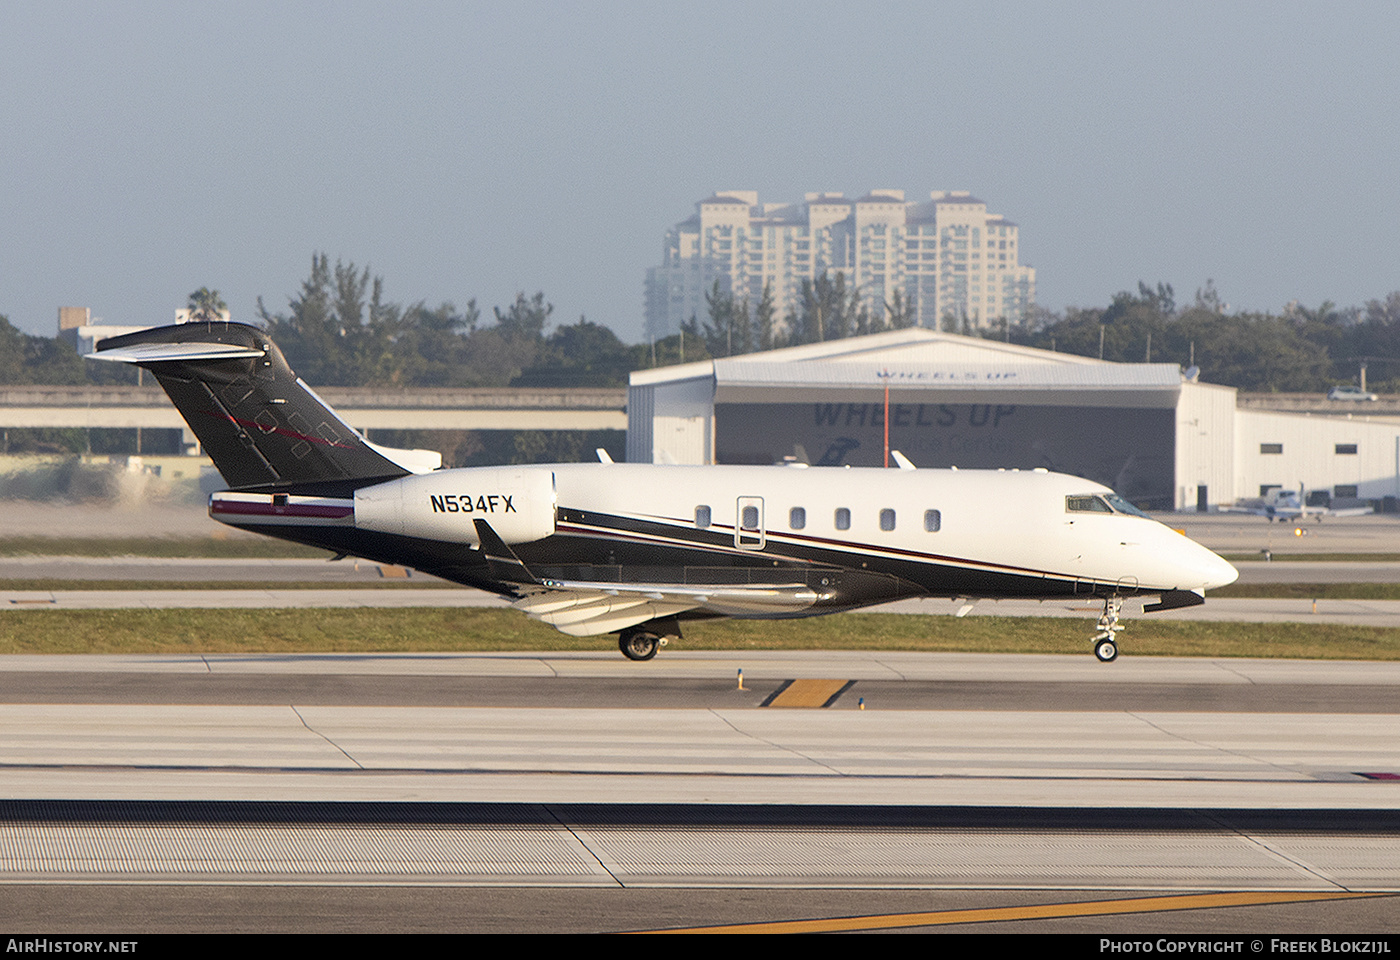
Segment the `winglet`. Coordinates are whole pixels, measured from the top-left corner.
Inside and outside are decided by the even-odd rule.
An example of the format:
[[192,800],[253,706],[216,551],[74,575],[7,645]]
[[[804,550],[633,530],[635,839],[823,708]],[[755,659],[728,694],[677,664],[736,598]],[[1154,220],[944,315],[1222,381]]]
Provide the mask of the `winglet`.
[[892,458],[901,470],[917,470],[916,466],[901,452],[897,450],[890,450]]
[[595,452],[600,463],[607,464],[613,464],[614,462],[606,450],[601,447],[597,447]]

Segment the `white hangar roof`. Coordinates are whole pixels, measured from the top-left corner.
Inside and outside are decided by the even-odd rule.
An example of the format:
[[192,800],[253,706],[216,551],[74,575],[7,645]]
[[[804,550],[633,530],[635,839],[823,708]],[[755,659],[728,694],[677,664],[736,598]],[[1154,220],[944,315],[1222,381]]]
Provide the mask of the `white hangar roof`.
[[866,395],[882,393],[886,385],[907,401],[917,393],[936,394],[941,402],[987,398],[988,393],[1025,403],[1092,405],[1101,401],[1118,406],[1174,407],[1183,379],[1177,364],[1134,364],[1116,363],[970,337],[915,328],[633,373],[630,381],[633,388],[709,380],[715,403],[798,403],[831,398],[833,393]]

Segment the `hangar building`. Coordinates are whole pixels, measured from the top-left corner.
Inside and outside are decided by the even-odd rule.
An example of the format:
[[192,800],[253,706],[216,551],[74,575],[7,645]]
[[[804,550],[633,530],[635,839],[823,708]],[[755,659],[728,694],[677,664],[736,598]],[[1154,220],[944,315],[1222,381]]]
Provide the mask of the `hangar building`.
[[629,385],[627,454],[630,462],[766,464],[792,457],[816,465],[879,466],[883,459],[887,386],[890,444],[920,467],[1047,469],[1095,479],[1148,509],[1204,509],[1266,494],[1270,486],[1324,491],[1338,498],[1384,499],[1400,496],[1400,423],[1238,409],[1235,388],[1193,382],[1173,363],[1116,363],[918,328],[636,372]]

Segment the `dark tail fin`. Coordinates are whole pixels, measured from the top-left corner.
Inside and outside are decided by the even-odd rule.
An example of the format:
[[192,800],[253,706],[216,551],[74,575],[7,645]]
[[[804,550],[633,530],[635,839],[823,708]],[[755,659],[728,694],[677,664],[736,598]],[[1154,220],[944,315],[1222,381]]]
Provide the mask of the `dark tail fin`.
[[331,490],[407,475],[411,471],[376,451],[294,375],[277,346],[259,329],[246,325],[221,322],[194,322],[136,332],[100,341],[92,358],[130,363],[151,370],[231,488],[272,490],[311,485]]

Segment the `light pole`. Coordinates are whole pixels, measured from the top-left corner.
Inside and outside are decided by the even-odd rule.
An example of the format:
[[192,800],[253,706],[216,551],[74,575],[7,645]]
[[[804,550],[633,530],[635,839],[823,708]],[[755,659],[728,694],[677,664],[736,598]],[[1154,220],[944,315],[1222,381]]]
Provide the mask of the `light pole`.
[[883,456],[882,466],[888,469],[890,458],[890,442],[889,438],[890,420],[890,394],[889,381],[893,374],[887,369],[876,373],[884,381]]

